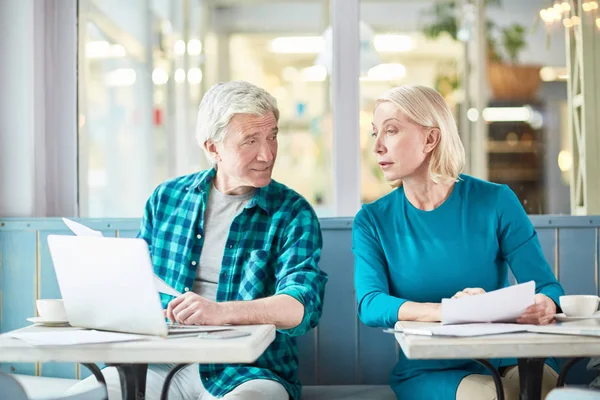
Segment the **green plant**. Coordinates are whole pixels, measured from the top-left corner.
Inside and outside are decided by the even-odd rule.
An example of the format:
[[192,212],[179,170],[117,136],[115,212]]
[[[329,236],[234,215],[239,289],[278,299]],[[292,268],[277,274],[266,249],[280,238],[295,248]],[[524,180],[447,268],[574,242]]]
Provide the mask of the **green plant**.
[[[523,50],[526,45],[525,38],[526,28],[519,24],[513,24],[507,27],[500,28],[492,21],[488,19],[486,22],[487,57],[489,61],[501,63],[505,61],[506,59],[512,63],[517,63],[519,53]],[[457,22],[457,12],[454,0],[446,3],[440,3],[434,4],[432,8],[425,13],[434,20],[421,28],[427,37],[434,39],[445,32],[450,35],[453,39],[458,40],[458,36],[459,28]],[[501,0],[486,0],[484,6],[501,6]]]
[[525,37],[526,27],[516,23],[502,29],[501,33],[502,39],[502,44],[504,49],[507,54],[509,60],[514,64],[518,62],[518,54],[523,50],[526,45]]

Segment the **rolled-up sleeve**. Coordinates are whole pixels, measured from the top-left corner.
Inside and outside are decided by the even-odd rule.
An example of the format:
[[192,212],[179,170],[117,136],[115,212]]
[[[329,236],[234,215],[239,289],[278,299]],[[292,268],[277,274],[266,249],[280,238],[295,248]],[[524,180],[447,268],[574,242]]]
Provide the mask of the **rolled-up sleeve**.
[[136,238],[141,238],[146,241],[150,249],[150,253],[152,253],[152,237],[153,227],[154,207],[156,192],[156,190],[149,198],[146,202],[138,233]]
[[288,295],[299,301],[304,307],[304,315],[300,324],[294,328],[282,330],[279,332],[292,336],[300,336],[317,326],[322,313],[325,286],[328,279],[326,273],[320,270],[318,266],[322,247],[322,236],[318,219],[307,203],[305,208],[295,214],[286,228],[281,252],[278,256],[276,278],[276,295]]

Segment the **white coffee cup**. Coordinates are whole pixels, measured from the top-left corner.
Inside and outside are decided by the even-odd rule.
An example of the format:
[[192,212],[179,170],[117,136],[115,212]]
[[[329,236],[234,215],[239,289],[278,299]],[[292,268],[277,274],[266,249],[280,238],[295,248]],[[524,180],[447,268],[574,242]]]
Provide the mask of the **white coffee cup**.
[[36,301],[37,310],[39,315],[43,320],[50,321],[66,321],[68,320],[64,305],[63,299],[40,299]]
[[561,308],[567,317],[585,317],[592,316],[597,311],[600,300],[599,296],[589,295],[566,295],[559,298]]

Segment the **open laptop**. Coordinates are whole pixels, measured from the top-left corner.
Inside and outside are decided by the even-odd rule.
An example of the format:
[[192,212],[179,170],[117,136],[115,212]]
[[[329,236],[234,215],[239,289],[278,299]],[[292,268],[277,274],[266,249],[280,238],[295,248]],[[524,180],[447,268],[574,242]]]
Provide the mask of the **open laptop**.
[[229,330],[229,327],[220,327],[168,325],[164,316],[159,294],[156,288],[153,270],[148,246],[144,239],[49,235],[48,244],[69,322],[71,326],[102,330],[162,336]]

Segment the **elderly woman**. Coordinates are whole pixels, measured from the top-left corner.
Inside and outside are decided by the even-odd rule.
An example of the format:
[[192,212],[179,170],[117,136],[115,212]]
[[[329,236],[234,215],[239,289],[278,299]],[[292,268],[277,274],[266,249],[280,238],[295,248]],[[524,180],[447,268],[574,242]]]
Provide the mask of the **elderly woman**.
[[[298,350],[295,339],[316,326],[320,318],[327,275],[318,268],[322,243],[318,218],[309,203],[295,191],[271,179],[278,148],[278,110],[275,99],[264,90],[244,81],[234,81],[213,86],[206,94],[198,108],[197,139],[211,161],[213,168],[170,180],[158,186],[147,203],[138,236],[148,241],[156,274],[184,295],[176,298],[162,296],[165,313],[170,320],[181,324],[228,325],[272,324],[278,328],[274,343],[251,365],[192,365],[180,371],[172,382],[168,399],[212,400],[218,398],[233,400],[299,400],[301,389],[297,374]],[[158,399],[165,379],[173,365],[149,365],[146,383],[146,399]],[[103,370],[108,386],[110,400],[121,398],[118,375],[113,366]]]
[[[516,196],[507,186],[484,181],[461,173],[464,165],[465,155],[452,114],[441,95],[431,88],[420,86],[405,86],[392,89],[377,100],[372,123],[373,148],[384,177],[398,186],[391,193],[363,207],[355,217],[353,229],[353,248],[355,256],[355,281],[359,318],[371,327],[393,327],[397,321],[441,321],[441,299],[476,294],[508,286],[508,266],[519,282],[534,280],[536,284],[535,302],[516,322],[530,324],[546,324],[552,322],[562,290],[543,256],[535,230]],[[402,354],[391,376],[391,385],[398,398],[416,400],[495,399],[495,390],[492,378],[480,364],[466,360],[421,361],[408,359]],[[519,390],[516,360],[493,360],[502,375],[507,399],[517,399]],[[547,394],[555,384],[557,374],[546,364],[543,379],[543,392]]]

